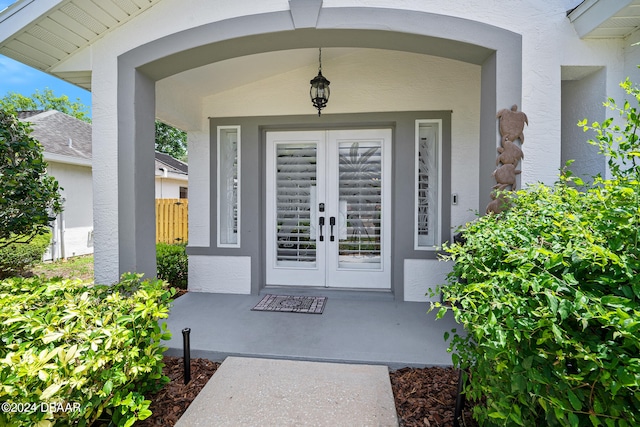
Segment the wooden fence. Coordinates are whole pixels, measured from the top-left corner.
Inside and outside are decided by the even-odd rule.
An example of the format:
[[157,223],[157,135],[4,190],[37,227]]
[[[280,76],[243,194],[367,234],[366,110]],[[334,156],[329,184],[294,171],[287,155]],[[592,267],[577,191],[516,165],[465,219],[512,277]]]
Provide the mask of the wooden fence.
[[188,199],[156,199],[156,242],[171,243],[169,244],[180,243],[186,243],[188,238]]

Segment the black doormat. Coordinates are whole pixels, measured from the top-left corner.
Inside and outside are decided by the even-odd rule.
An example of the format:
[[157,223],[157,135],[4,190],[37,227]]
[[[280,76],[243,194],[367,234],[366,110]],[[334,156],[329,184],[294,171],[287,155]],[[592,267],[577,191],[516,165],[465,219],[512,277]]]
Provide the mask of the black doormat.
[[251,309],[254,311],[267,311],[288,312],[317,314],[322,314],[326,303],[327,297],[294,296],[276,295],[268,294],[255,306]]

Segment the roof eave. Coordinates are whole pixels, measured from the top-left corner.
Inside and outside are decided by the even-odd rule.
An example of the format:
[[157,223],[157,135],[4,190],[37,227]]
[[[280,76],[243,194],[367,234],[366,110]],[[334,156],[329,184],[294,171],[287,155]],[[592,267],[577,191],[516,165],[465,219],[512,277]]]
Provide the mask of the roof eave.
[[586,37],[617,13],[631,4],[633,0],[585,0],[568,14],[568,19],[572,22],[577,33],[581,39]]

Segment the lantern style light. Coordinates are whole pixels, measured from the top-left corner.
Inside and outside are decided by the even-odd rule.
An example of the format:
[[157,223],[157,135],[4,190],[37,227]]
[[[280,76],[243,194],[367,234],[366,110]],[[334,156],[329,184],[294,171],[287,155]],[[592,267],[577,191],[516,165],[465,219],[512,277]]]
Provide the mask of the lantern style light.
[[311,86],[310,91],[310,95],[313,106],[318,110],[318,116],[322,115],[321,114],[321,110],[327,105],[329,99],[330,93],[329,87],[330,83],[322,74],[321,51],[321,47],[319,50],[319,68],[318,75],[310,81]]

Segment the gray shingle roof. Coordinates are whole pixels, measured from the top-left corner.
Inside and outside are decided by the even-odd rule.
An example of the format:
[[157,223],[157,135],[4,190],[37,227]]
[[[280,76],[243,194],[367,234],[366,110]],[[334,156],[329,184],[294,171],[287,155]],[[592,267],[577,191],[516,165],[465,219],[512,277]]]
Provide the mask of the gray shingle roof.
[[[91,124],[55,110],[40,111],[21,111],[17,113],[18,118],[22,121],[31,123],[33,131],[30,135],[40,142],[44,148],[45,153],[57,154],[81,159],[92,160],[92,147]],[[163,168],[170,172],[182,175],[188,175],[188,165],[167,154],[155,151],[155,158],[156,170]]]
[[155,154],[156,166],[156,170],[162,167],[167,169],[170,172],[181,174],[188,175],[188,165],[183,162],[178,160],[167,154],[156,151]]
[[62,155],[77,158],[91,160],[92,156],[91,133],[91,124],[55,110],[47,111],[26,111],[18,113],[18,118],[23,121],[31,123],[33,131],[30,135],[40,142],[46,153]]

